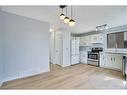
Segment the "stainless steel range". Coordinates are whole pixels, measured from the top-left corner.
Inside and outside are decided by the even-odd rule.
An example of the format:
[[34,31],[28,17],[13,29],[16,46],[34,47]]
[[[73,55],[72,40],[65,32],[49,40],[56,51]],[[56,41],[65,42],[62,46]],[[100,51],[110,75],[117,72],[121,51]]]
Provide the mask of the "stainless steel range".
[[99,66],[99,59],[100,55],[99,52],[103,51],[103,49],[98,47],[99,48],[92,48],[92,50],[90,51],[88,51],[88,64],[90,65]]

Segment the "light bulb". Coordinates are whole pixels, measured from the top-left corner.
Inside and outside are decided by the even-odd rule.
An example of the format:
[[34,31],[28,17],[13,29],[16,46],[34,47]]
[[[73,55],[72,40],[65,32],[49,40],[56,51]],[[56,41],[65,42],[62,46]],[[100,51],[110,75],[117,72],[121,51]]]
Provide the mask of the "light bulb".
[[70,21],[68,17],[65,17],[64,20],[65,23],[68,23]]
[[75,22],[72,18],[69,22],[70,27],[71,26],[74,26],[75,24]]
[[64,14],[60,14],[60,18],[62,21],[65,17],[65,15]]

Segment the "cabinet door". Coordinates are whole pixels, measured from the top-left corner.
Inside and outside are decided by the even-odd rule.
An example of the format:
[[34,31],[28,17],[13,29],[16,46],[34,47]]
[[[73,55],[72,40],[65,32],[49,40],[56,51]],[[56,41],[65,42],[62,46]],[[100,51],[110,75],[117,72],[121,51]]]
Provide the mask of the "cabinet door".
[[91,41],[91,36],[89,35],[85,37],[85,44],[88,45],[89,45],[89,44]]
[[86,64],[87,64],[87,52],[84,52],[80,53],[80,62]]
[[113,69],[122,70],[122,55],[118,54],[106,54],[106,59],[105,66],[110,68]]
[[103,43],[103,41],[104,35],[102,34],[98,34],[98,43]]
[[97,39],[98,39],[97,35],[91,35],[91,43],[97,43]]
[[116,48],[116,37],[115,33],[109,33],[111,34],[107,34],[107,48]]
[[122,55],[115,55],[113,60],[114,62],[114,66],[112,66],[116,69],[122,70]]
[[100,53],[100,65],[101,67],[105,67],[105,54],[104,53]]
[[80,46],[82,46],[86,45],[86,36],[82,37],[80,39]]
[[113,64],[113,58],[112,54],[106,54],[106,61],[105,66],[110,68],[114,68],[113,67],[114,62]]

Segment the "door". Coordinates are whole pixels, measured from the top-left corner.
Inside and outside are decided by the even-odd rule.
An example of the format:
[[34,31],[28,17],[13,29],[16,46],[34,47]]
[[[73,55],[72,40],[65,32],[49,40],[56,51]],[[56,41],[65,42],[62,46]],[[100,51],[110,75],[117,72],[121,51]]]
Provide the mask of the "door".
[[80,37],[80,46],[82,46],[86,45],[87,40],[86,42],[86,36],[83,37]]
[[98,43],[103,43],[103,41],[104,35],[102,34],[98,34]]
[[105,67],[105,55],[102,51],[100,54],[100,65],[101,67]]
[[106,61],[105,66],[110,68],[113,69],[122,70],[122,55],[118,54],[106,54]]
[[122,70],[122,60],[123,56],[119,54],[118,55],[114,55],[114,68],[117,69]]
[[111,68],[113,68],[113,59],[112,54],[106,54],[106,61],[105,66]]
[[91,43],[97,43],[98,37],[98,35],[94,35],[96,34],[92,35],[91,36]]

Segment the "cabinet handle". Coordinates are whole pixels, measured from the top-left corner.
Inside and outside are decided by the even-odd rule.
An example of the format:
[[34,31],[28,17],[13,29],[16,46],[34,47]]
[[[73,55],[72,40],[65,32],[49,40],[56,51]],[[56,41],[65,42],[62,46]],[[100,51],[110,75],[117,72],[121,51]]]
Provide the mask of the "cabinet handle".
[[112,62],[112,57],[111,60]]
[[114,57],[114,61],[115,63],[115,59]]

